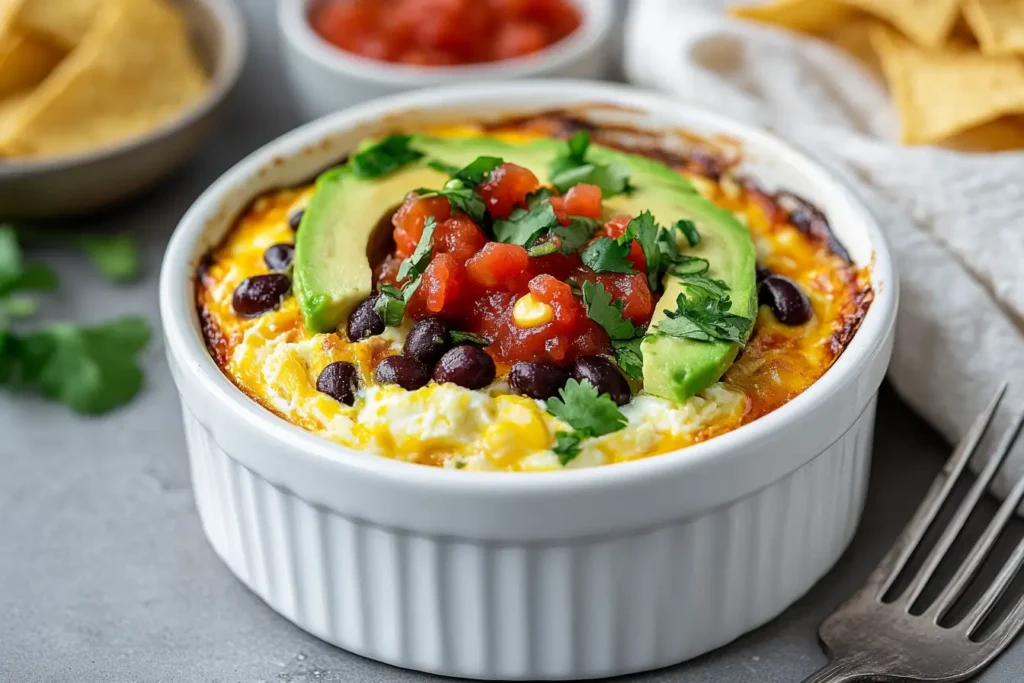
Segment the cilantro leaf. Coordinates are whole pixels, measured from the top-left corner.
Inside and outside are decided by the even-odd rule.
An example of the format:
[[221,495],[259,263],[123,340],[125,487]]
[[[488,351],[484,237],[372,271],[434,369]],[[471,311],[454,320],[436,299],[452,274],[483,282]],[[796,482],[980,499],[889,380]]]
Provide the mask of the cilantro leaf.
[[473,189],[462,185],[460,180],[457,184],[450,181],[445,188],[440,190],[433,190],[422,188],[414,191],[422,198],[437,197],[444,197],[449,200],[451,211],[461,211],[478,223],[482,222],[486,215],[486,206],[482,197]]
[[526,200],[526,205],[527,209],[535,209],[545,201],[557,195],[550,189],[546,187],[542,187],[527,195]]
[[602,327],[613,340],[627,340],[636,336],[637,331],[633,323],[624,319],[622,313],[624,307],[621,301],[613,302],[610,295],[600,283],[585,281],[582,286],[583,297],[588,317]]
[[558,456],[560,463],[563,467],[576,458],[580,451],[580,444],[586,438],[585,434],[578,432],[560,431],[555,433],[555,444],[553,448],[554,453]]
[[142,267],[141,258],[137,247],[133,239],[125,234],[115,236],[92,236],[83,238],[81,242],[82,246],[90,260],[105,277],[114,282],[122,283],[132,281],[140,275]]
[[590,143],[589,133],[582,131],[571,137],[567,144],[567,152],[554,160],[549,170],[550,182],[559,192],[563,193],[573,186],[582,183],[596,185],[602,190],[603,197],[608,197],[629,192],[633,189],[629,182],[630,174],[629,168],[625,163],[617,162],[602,164],[587,161],[586,156]]
[[468,186],[474,187],[482,183],[490,174],[495,169],[505,162],[500,157],[484,156],[480,156],[464,168],[453,173],[452,177],[461,180]]
[[552,229],[552,233],[561,240],[560,252],[567,255],[574,253],[586,244],[586,243],[601,226],[600,222],[590,218],[579,216],[570,216],[571,223],[567,226],[558,225]]
[[408,283],[400,289],[390,284],[382,284],[373,308],[383,319],[386,327],[397,327],[401,325],[404,318],[406,305],[420,283],[420,278],[418,277]]
[[549,202],[542,202],[532,209],[516,208],[507,219],[495,221],[493,228],[498,241],[526,247],[544,230],[556,227],[560,224],[553,207]]
[[601,436],[618,431],[625,427],[627,420],[607,394],[599,394],[596,388],[588,381],[578,382],[571,378],[559,392],[559,397],[548,399],[547,404],[547,411],[586,436]]
[[666,312],[667,318],[657,325],[657,332],[666,335],[706,342],[723,341],[744,344],[753,324],[753,320],[730,313],[732,302],[727,294],[719,294],[722,290],[722,283],[699,276],[683,279],[688,290],[677,297],[676,310]]
[[57,274],[49,267],[43,264],[35,263],[25,265],[13,288],[19,290],[50,291],[57,289],[58,284]]
[[695,288],[706,293],[712,297],[718,299],[728,299],[730,288],[723,280],[712,279],[702,275],[692,275],[690,276],[684,276],[680,278],[683,284],[689,288]]
[[428,216],[424,223],[420,239],[412,255],[403,261],[400,265],[397,275],[398,281],[404,281],[411,275],[415,277],[422,273],[430,261],[432,253],[432,236],[437,226],[436,219],[432,216]]
[[660,289],[662,276],[666,266],[665,255],[663,251],[660,236],[664,231],[656,222],[650,211],[645,211],[631,220],[623,236],[623,241],[634,240],[639,243],[645,256],[647,278],[649,286],[652,291]]
[[23,270],[23,263],[22,254],[14,228],[7,225],[0,225],[0,293],[13,289]]
[[699,245],[701,239],[694,222],[687,219],[681,219],[675,223],[673,227],[683,233],[690,247],[695,247]]
[[452,177],[456,176],[460,169],[458,167],[436,159],[431,159],[426,162],[426,165],[431,168]]
[[137,355],[147,345],[151,329],[143,318],[127,316],[99,325],[89,327],[63,323],[21,336],[10,333],[0,333],[0,383],[7,383],[18,389],[33,389],[45,397],[64,403],[80,414],[97,414],[107,412],[130,401],[141,388],[143,376],[136,359]]
[[470,333],[461,331],[451,331],[449,335],[453,344],[470,344],[483,347],[489,346],[492,342],[484,337]]
[[668,269],[669,273],[680,277],[684,277],[707,274],[709,267],[709,263],[707,259],[680,254],[674,258]]
[[621,370],[633,380],[639,380],[643,378],[643,358],[641,350],[641,343],[644,338],[639,336],[632,339],[626,340],[612,340],[612,346],[615,353],[616,361]]
[[353,171],[357,177],[367,179],[375,178],[390,174],[405,165],[424,157],[422,153],[410,147],[411,135],[392,134],[352,156],[351,163]]
[[560,249],[559,240],[550,238],[535,242],[532,246],[527,249],[528,256],[532,258],[546,256],[559,252]]
[[586,248],[581,255],[582,262],[596,273],[616,273],[631,274],[636,273],[632,263],[626,258],[629,254],[631,249],[631,242],[625,242],[603,237],[598,239]]

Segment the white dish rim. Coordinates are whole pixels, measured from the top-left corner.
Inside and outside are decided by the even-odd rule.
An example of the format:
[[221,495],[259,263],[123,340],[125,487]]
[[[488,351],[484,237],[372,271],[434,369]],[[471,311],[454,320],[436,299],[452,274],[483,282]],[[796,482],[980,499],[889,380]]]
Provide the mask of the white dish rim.
[[[898,298],[898,283],[892,259],[880,227],[844,184],[819,163],[772,134],[735,121],[727,117],[625,86],[566,80],[539,80],[510,83],[469,84],[409,92],[365,103],[306,124],[250,154],[212,184],[186,213],[168,244],[160,279],[160,307],[168,346],[186,360],[179,368],[225,409],[267,439],[286,446],[290,457],[310,458],[341,475],[346,471],[423,489],[425,495],[487,494],[512,497],[628,488],[644,481],[683,474],[735,453],[743,453],[764,436],[786,430],[817,406],[853,383],[883,348],[894,324]],[[267,165],[280,163],[340,131],[383,118],[398,111],[450,107],[472,100],[520,95],[525,99],[541,91],[565,97],[567,106],[607,102],[657,111],[671,107],[741,139],[750,139],[779,150],[781,160],[838,187],[849,196],[850,210],[861,212],[873,253],[871,268],[874,299],[856,334],[831,368],[808,389],[770,414],[713,439],[665,454],[599,467],[526,473],[455,471],[413,464],[359,451],[327,440],[290,423],[259,405],[227,378],[210,355],[197,325],[190,278],[194,277],[198,244],[202,242],[208,221],[218,215],[222,198],[255,176]],[[778,478],[794,470],[789,464]]]
[[309,9],[314,0],[279,0],[277,14],[279,25],[284,38],[308,59],[322,67],[344,77],[404,88],[431,85],[455,84],[468,79],[478,80],[522,78],[554,71],[575,63],[605,41],[611,30],[614,17],[613,0],[571,0],[581,12],[581,24],[572,34],[540,51],[526,56],[496,62],[445,67],[419,67],[375,60],[348,52],[330,43],[314,31],[308,20]]

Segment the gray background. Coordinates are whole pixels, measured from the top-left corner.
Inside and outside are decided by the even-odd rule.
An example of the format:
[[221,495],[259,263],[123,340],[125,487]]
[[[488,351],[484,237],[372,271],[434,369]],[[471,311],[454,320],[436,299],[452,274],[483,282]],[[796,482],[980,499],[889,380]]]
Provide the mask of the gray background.
[[[404,682],[442,680],[365,660],[315,640],[275,614],[231,576],[205,542],[192,501],[177,398],[163,356],[162,342],[157,336],[146,353],[147,385],[136,403],[102,419],[79,419],[60,407],[30,398],[0,395],[0,682],[164,681],[318,683],[361,681]],[[778,620],[720,650],[685,665],[628,679],[648,682],[796,682],[826,662],[814,638],[817,623],[860,584],[910,516],[948,452],[947,446],[886,388],[880,404],[871,485],[865,515],[853,544],[829,575]],[[147,271],[141,283],[117,288],[102,281],[75,250],[50,231],[38,231],[46,245],[32,253],[58,266],[65,286],[46,300],[44,318],[95,321],[123,311],[144,315],[159,329],[156,286],[162,250],[178,219],[204,187],[248,151],[294,125],[273,49],[273,23],[268,14],[275,0],[239,0],[250,16],[254,53],[221,133],[189,166],[159,188],[106,215],[60,227],[95,231],[132,232],[142,243]],[[978,680],[988,683],[1024,681],[1024,645],[1015,646]]]

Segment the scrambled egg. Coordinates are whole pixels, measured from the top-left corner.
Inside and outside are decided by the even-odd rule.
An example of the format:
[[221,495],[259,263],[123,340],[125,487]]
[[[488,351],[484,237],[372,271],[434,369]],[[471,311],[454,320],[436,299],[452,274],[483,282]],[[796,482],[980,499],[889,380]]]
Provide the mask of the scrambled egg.
[[[237,317],[230,308],[233,291],[244,278],[266,272],[262,253],[272,245],[295,240],[288,218],[308,202],[313,187],[276,191],[257,199],[201,270],[197,299],[207,343],[222,370],[248,395],[292,423],[348,447],[406,461],[458,469],[518,471],[539,471],[563,468],[552,450],[555,432],[571,429],[546,411],[542,402],[510,394],[508,386],[499,380],[483,392],[447,384],[431,384],[416,391],[375,384],[372,371],[379,359],[400,351],[408,329],[388,329],[385,334],[354,344],[334,334],[312,334],[305,329],[296,301],[290,296],[278,310],[253,319]],[[580,454],[565,467],[589,467],[667,453],[731,430],[784,404],[820,377],[842,351],[871,300],[867,272],[852,267],[821,243],[774,215],[764,196],[753,197],[725,178],[718,182],[688,173],[707,197],[738,215],[754,236],[759,262],[799,283],[811,299],[814,318],[800,327],[784,327],[762,306],[751,340],[721,382],[681,404],[642,394],[620,409],[629,422],[621,431],[582,441]],[[361,370],[361,384],[353,407],[344,405],[315,389],[322,368],[335,361],[349,361]],[[529,137],[518,128],[503,134],[507,138]]]

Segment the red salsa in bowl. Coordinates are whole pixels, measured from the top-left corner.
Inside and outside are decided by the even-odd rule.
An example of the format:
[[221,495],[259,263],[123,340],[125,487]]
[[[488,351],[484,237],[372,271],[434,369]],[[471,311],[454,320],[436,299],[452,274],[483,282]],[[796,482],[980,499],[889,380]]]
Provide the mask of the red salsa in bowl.
[[580,10],[567,0],[322,0],[313,4],[310,14],[310,24],[320,36],[342,50],[374,60],[424,66],[450,66],[493,62],[525,56],[542,50],[566,38],[581,25]]

